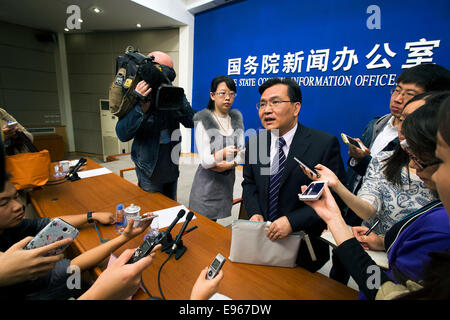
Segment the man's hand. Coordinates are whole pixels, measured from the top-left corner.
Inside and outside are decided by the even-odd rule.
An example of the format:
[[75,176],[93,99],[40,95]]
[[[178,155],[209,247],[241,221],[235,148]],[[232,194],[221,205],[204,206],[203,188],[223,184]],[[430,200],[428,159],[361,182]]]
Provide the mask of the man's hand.
[[262,215],[258,214],[254,214],[249,220],[249,221],[264,222],[264,217]]
[[2,126],[2,131],[5,138],[5,139],[8,138],[14,137],[17,133],[19,130],[20,132],[18,125],[12,126],[14,127],[8,127],[6,124]]
[[13,245],[5,252],[0,255],[0,286],[5,286],[21,282],[46,275],[49,272],[54,268],[56,263],[61,260],[64,256],[63,254],[52,256],[45,256],[48,252],[73,242],[70,238],[61,240],[39,248],[28,250],[23,249],[34,237],[27,237]]
[[266,234],[269,239],[273,241],[287,237],[287,236],[293,232],[292,228],[286,216],[283,216],[272,222]]
[[[135,91],[141,95],[141,96],[145,97],[151,92],[152,88],[143,80],[141,80],[136,86]],[[146,113],[149,109],[150,105],[150,101],[146,102],[141,102],[141,107],[143,112]]]
[[348,153],[350,156],[351,157],[358,161],[359,161],[365,157],[365,156],[370,155],[370,150],[363,144],[359,138],[354,139],[361,143],[361,145],[365,148],[363,149],[357,148],[356,146],[350,145],[349,144],[349,149]]

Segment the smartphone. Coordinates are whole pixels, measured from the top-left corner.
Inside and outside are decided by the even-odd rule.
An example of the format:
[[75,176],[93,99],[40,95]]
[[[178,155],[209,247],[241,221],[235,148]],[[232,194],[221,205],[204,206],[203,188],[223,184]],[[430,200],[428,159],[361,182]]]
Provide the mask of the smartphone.
[[301,195],[299,195],[299,199],[304,201],[305,200],[309,201],[314,200],[318,200],[320,197],[323,191],[325,184],[329,182],[327,181],[313,181]]
[[18,124],[17,121],[8,121],[7,123],[7,127],[10,128],[14,127]]
[[[63,220],[59,218],[55,218],[34,237],[25,247],[26,250],[32,249],[39,248],[64,239],[69,238],[75,239],[79,235],[79,230]],[[50,251],[46,255],[48,256],[53,255],[57,255],[63,252],[70,244],[66,245]]]
[[294,156],[294,160],[298,162],[300,165],[301,166],[303,167],[311,173],[315,174],[317,177],[318,179],[320,176],[316,170],[314,169],[309,168],[309,167],[295,157]]
[[157,214],[153,214],[155,215],[144,217],[142,217],[138,220],[141,222],[145,221],[152,220],[157,217],[159,216]]
[[219,252],[209,267],[206,275],[206,279],[210,280],[214,278],[218,273],[222,267],[226,260],[225,256],[224,258]]
[[364,150],[364,148],[362,144],[353,138],[343,133],[341,133],[342,140],[343,140],[345,144],[350,145],[352,145],[362,150]]

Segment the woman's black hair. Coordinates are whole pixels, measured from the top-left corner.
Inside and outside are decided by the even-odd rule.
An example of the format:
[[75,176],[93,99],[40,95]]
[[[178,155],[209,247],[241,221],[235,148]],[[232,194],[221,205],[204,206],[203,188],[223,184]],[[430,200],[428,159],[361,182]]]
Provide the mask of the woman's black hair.
[[[383,167],[384,171],[383,172],[387,180],[395,185],[401,187],[402,185],[401,173],[403,168],[407,166],[409,162],[409,157],[407,153],[402,149],[400,145],[397,145],[396,149],[395,149],[393,154],[386,160]],[[423,100],[426,102],[433,93],[424,93],[417,95],[411,99],[406,103],[404,108],[411,103],[416,101]],[[409,180],[409,170],[407,170],[408,176]]]
[[[223,82],[225,83],[229,90],[234,91],[236,94],[236,84],[233,79],[227,76],[222,75],[214,78],[211,83],[211,88],[210,92],[214,92],[216,91],[219,84]],[[214,101],[210,98],[208,103],[207,108],[208,109],[212,111],[215,110],[215,106]]]
[[450,146],[450,97],[447,97],[441,105],[439,114],[438,119],[438,130],[441,136],[446,143]]
[[409,148],[414,155],[425,162],[435,159],[436,138],[438,126],[438,118],[439,108],[443,101],[450,96],[450,91],[446,91],[444,92],[437,92],[430,96],[426,104],[412,113],[404,120],[401,130],[407,141]]

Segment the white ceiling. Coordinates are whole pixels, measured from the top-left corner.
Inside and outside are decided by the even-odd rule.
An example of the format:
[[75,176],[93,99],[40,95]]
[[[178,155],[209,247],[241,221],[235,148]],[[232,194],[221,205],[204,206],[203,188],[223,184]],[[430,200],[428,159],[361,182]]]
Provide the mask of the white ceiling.
[[[170,11],[179,13],[181,9],[185,15],[191,15],[235,0],[163,0],[157,1],[105,0],[0,0],[0,21],[8,22],[38,29],[56,32],[63,32],[68,18],[71,14],[66,12],[69,5],[76,5],[80,7],[82,21],[80,30],[73,30],[69,32],[87,32],[111,30],[137,30],[136,24],[140,23],[143,29],[168,28],[178,27],[187,24],[179,19],[171,17]],[[96,14],[90,9],[95,6],[104,11],[100,14]],[[164,5],[166,14],[156,11]],[[157,8],[154,11],[148,7]],[[144,3],[144,5],[137,4],[136,2]]]

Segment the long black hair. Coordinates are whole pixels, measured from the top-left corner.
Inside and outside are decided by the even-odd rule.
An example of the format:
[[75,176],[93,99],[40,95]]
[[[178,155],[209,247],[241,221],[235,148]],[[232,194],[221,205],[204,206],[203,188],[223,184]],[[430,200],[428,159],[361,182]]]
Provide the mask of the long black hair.
[[[217,89],[218,85],[223,82],[225,83],[229,90],[234,91],[236,94],[236,84],[233,79],[227,76],[222,75],[214,78],[211,83],[211,90],[210,92],[214,93]],[[214,102],[210,97],[207,107],[209,110],[213,111],[215,110],[215,106]]]

